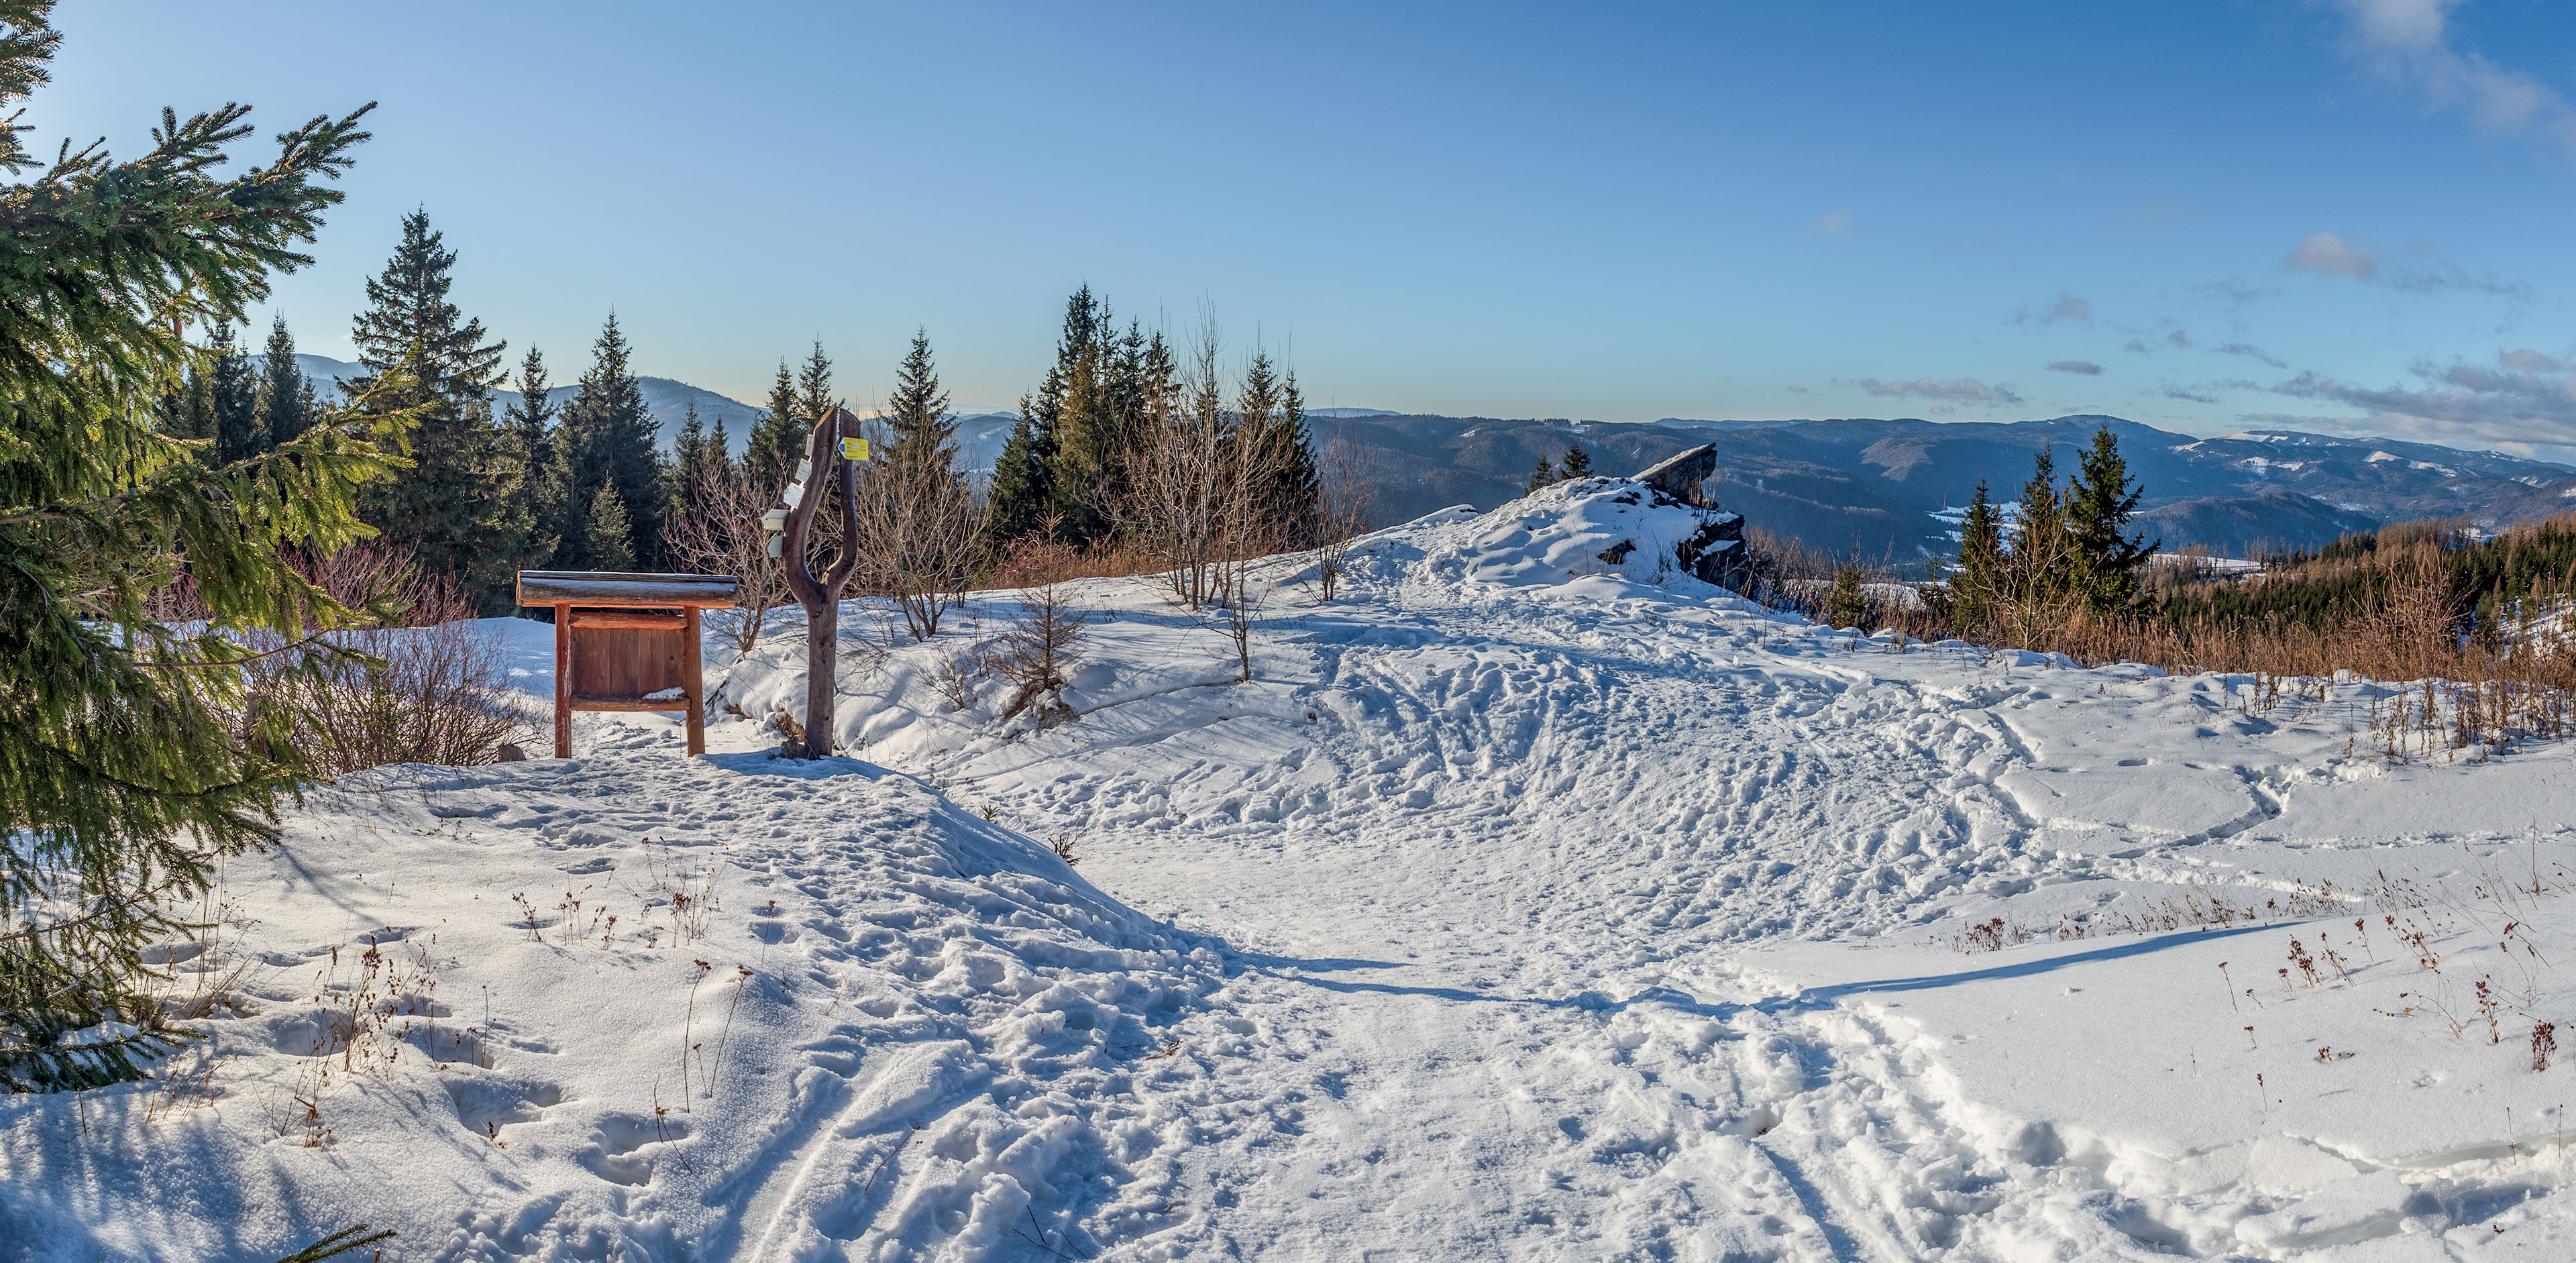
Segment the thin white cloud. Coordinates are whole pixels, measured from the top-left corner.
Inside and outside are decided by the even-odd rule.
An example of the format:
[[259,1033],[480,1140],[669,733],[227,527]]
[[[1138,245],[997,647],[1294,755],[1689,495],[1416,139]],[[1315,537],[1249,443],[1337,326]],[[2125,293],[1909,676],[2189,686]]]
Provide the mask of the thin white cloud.
[[2061,360],[2050,362],[2047,366],[2049,370],[2073,374],[2091,376],[2103,374],[2104,369],[2100,364],[2084,360]]
[[2194,287],[2194,292],[2225,307],[2228,311],[2239,311],[2279,292],[2272,288],[2254,286],[2237,277],[2230,277],[2221,280],[2204,283]]
[[2282,270],[2305,270],[2348,277],[2361,281],[2369,281],[2377,274],[2378,263],[2370,254],[2350,244],[2335,232],[2321,231],[2302,238],[2294,249],[2281,263]]
[[1857,217],[1851,209],[1844,208],[1827,213],[1812,223],[1807,230],[1811,235],[1829,235],[1847,231],[1857,223]]
[[2576,109],[2560,93],[2530,74],[2500,66],[2479,53],[2453,47],[2446,17],[2462,0],[2336,0],[2350,23],[2346,51],[2384,78],[2414,88],[2434,108],[2466,110],[2480,127],[2494,134],[2533,136],[2557,147],[2563,154],[2576,159]]
[[2088,299],[2070,294],[2062,294],[2051,304],[2033,304],[2019,309],[2012,318],[2012,323],[2019,325],[2048,325],[2062,322],[2092,324],[2093,312]]
[[2446,368],[2428,361],[2416,363],[2410,374],[2426,383],[2422,388],[2358,386],[2308,372],[2270,388],[2283,395],[2331,401],[2364,410],[2364,417],[2341,419],[2346,429],[2420,437],[2433,442],[2566,444],[2576,429],[2576,365],[2534,352],[2502,352],[2497,369],[2459,362]]
[[2289,366],[2286,362],[2252,344],[2243,342],[2231,342],[2220,345],[2216,349],[2219,353],[2250,358],[2271,367],[2285,369]]
[[2010,383],[1989,384],[1973,379],[1918,379],[1913,381],[1883,382],[1874,378],[1862,378],[1855,383],[1868,393],[1877,396],[1903,398],[1917,397],[1956,403],[2019,405],[2024,401]]
[[2360,282],[2381,282],[2397,290],[2420,293],[2462,289],[2519,299],[2531,297],[2529,285],[2507,281],[2492,274],[2474,275],[2442,256],[2428,242],[2411,241],[2398,251],[2382,250],[2367,239],[2349,240],[2332,231],[2319,231],[2302,238],[2280,264],[2283,271],[2312,271],[2327,275],[2348,277]]

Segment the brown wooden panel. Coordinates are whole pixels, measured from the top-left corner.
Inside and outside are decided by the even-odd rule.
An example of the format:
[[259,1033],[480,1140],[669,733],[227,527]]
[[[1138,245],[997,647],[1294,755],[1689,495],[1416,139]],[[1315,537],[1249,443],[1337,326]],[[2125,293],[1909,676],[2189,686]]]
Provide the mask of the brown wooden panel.
[[574,616],[573,626],[577,628],[639,629],[658,630],[685,630],[688,624],[686,619],[680,615],[629,613],[582,613]]
[[592,711],[676,712],[692,710],[692,703],[687,699],[649,700],[635,696],[578,694],[571,698],[570,709]]
[[686,648],[685,630],[583,627],[577,614],[571,634],[571,691],[581,695],[635,697],[684,685],[683,664]]

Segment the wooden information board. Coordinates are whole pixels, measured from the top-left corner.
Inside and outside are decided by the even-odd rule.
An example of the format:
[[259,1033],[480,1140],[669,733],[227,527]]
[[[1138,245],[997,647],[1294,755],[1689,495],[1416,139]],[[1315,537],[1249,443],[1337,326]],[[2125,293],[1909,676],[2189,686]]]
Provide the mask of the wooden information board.
[[687,754],[704,754],[704,690],[701,676],[700,623],[703,609],[734,607],[738,584],[733,576],[649,573],[521,571],[518,576],[518,604],[553,608],[555,632],[555,756],[570,757],[570,715],[577,710],[686,712]]

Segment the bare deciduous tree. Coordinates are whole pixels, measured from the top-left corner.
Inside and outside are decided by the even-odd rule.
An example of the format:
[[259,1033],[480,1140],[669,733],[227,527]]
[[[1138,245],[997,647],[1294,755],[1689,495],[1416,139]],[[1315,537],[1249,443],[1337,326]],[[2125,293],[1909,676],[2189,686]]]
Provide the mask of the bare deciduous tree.
[[983,512],[966,477],[952,466],[919,456],[870,466],[861,485],[859,512],[863,556],[861,582],[872,592],[894,600],[907,629],[917,643],[935,637],[945,613],[962,602],[970,588],[981,545]]
[[703,467],[693,481],[691,498],[699,510],[678,515],[669,528],[668,545],[680,564],[701,573],[732,574],[738,581],[738,609],[709,612],[709,626],[744,655],[750,652],[763,634],[769,611],[788,599],[783,572],[767,554],[767,535],[760,518],[777,501],[780,489],[755,486],[747,464]]
[[1358,444],[1337,430],[1327,442],[1318,462],[1322,501],[1316,548],[1312,552],[1319,600],[1327,602],[1334,600],[1348,563],[1353,541],[1368,528],[1375,488]]

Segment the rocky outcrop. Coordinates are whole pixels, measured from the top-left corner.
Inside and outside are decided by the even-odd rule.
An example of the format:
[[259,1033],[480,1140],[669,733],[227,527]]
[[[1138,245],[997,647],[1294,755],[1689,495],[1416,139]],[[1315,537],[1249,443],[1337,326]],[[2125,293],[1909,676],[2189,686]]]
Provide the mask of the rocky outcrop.
[[1716,472],[1716,447],[1712,444],[1703,444],[1674,456],[1632,476],[1632,480],[1645,484],[1673,500],[1696,507],[1715,508],[1714,500],[1705,493],[1702,484]]
[[[1715,472],[1716,446],[1704,445],[1687,450],[1634,475],[1631,480],[1643,485],[1659,504],[1685,505],[1699,511],[1700,529],[1674,547],[1676,567],[1707,582],[1738,591],[1746,576],[1747,565],[1741,515],[1719,511],[1703,485]],[[1618,559],[1603,553],[1604,560],[1618,564],[1632,545],[1622,542]]]

